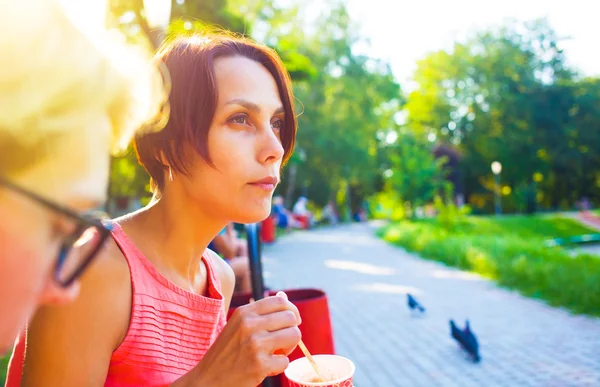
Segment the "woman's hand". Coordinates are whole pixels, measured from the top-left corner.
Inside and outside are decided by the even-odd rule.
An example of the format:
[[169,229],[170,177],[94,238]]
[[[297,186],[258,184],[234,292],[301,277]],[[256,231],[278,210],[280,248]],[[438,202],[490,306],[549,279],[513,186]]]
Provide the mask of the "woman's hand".
[[287,368],[289,361],[287,357],[299,343],[301,336],[298,326],[301,321],[297,308],[287,300],[284,293],[283,296],[269,297],[241,307],[236,310],[215,342],[197,366],[172,386],[206,386],[215,387],[220,386],[255,387],[261,383],[265,377],[280,374]]

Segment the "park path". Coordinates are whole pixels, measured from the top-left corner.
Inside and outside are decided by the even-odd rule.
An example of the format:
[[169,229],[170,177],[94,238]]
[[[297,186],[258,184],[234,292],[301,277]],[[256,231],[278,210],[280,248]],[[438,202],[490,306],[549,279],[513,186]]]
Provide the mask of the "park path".
[[[593,216],[593,214],[583,214],[580,212],[571,212],[569,213],[565,213],[566,216],[571,218],[581,223],[585,226],[600,233],[600,217],[596,216]],[[574,253],[584,253],[596,255],[600,257],[600,244],[595,243],[593,244],[586,244],[578,246],[573,249]]]
[[[497,287],[494,283],[475,275],[422,259],[385,243],[374,236],[374,225],[355,224],[306,231],[297,231],[278,239],[274,245],[265,246],[263,258],[266,284],[274,289],[313,287],[324,289],[328,293],[337,353],[351,358],[357,366],[355,385],[359,387],[424,386],[492,387],[496,386],[540,387],[600,386],[600,319],[574,315],[565,310],[551,307],[539,301],[526,298],[515,292]],[[474,332],[478,335],[483,359],[480,364],[469,363],[449,336],[448,318],[453,318],[461,324],[469,317]],[[428,310],[423,317],[411,316],[406,305],[406,291],[414,294]]]

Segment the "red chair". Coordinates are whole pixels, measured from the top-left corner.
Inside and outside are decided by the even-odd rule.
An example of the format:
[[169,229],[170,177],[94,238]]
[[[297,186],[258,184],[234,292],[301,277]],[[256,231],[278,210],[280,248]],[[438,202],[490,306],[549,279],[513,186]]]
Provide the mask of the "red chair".
[[275,242],[276,238],[276,222],[274,216],[269,216],[268,218],[261,222],[260,232],[261,236],[262,242],[267,243],[271,243]]
[[309,229],[310,227],[310,221],[309,217],[304,215],[300,215],[294,214],[293,216],[296,221],[301,224],[302,229]]

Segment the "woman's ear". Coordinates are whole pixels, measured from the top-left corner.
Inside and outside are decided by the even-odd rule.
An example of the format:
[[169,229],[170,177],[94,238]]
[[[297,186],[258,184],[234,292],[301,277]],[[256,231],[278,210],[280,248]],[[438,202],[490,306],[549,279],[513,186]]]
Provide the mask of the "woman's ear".
[[158,158],[160,162],[164,167],[167,172],[167,179],[172,182],[174,178],[173,175],[173,170],[168,161],[167,158],[162,150],[161,150],[159,154]]

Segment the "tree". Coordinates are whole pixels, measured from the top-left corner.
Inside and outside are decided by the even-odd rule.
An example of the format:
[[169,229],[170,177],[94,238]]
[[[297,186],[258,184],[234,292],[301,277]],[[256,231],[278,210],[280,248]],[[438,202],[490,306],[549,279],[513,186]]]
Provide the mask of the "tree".
[[[521,195],[513,195],[514,191],[538,190],[534,197],[548,207],[569,207],[590,183],[593,169],[600,166],[581,141],[584,136],[589,144],[598,144],[598,136],[582,126],[598,122],[597,108],[598,98],[593,82],[578,80],[577,75],[566,66],[559,38],[543,19],[521,25],[514,23],[479,33],[465,42],[456,43],[452,50],[432,53],[418,63],[415,79],[419,86],[409,97],[406,105],[409,125],[417,135],[456,145],[463,156],[461,164],[467,197],[484,197],[490,205],[493,180],[489,165],[495,159],[503,163],[502,177],[506,208],[517,208]],[[579,120],[580,105],[585,106],[586,124]]]
[[276,28],[265,35],[268,42],[284,42],[311,61],[314,67],[322,70],[296,82],[294,88],[297,99],[301,102],[302,113],[299,117],[298,148],[306,154],[306,161],[298,165],[295,174],[296,183],[290,181],[290,173],[295,170],[289,167],[283,185],[295,184],[297,193],[306,192],[311,200],[322,205],[334,197],[348,203],[348,191],[363,195],[372,191],[379,170],[378,159],[379,146],[378,133],[395,125],[392,118],[399,108],[402,100],[399,86],[395,81],[388,64],[366,56],[354,54],[352,48],[358,40],[346,9],[340,4],[325,12],[311,26],[312,34],[299,29],[303,22],[290,18],[286,19],[290,25],[280,30]]
[[436,195],[443,194],[442,190],[450,183],[445,180],[443,166],[448,160],[444,157],[436,158],[431,145],[421,140],[411,132],[405,132],[400,136],[400,140],[391,147],[392,151],[390,156],[391,166],[391,175],[388,180],[391,188],[399,195],[401,199],[409,203],[412,208],[422,205],[433,200]]

